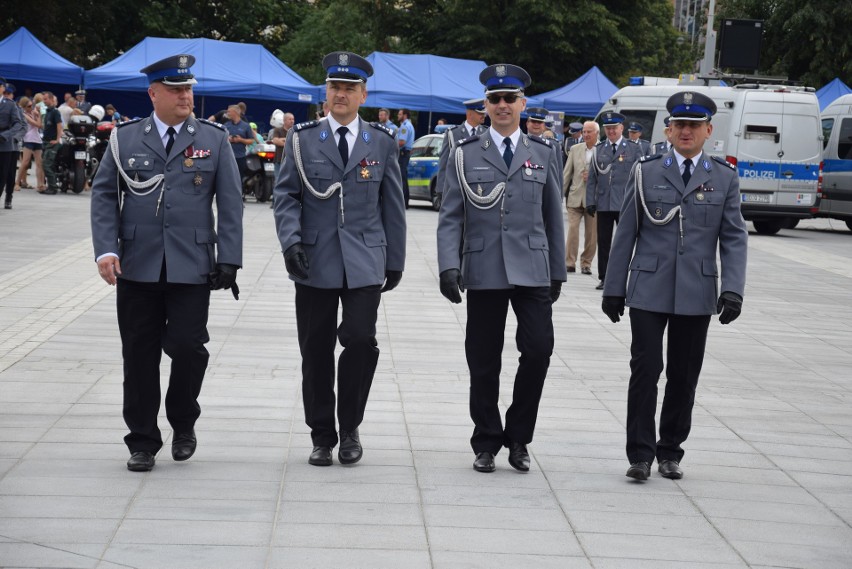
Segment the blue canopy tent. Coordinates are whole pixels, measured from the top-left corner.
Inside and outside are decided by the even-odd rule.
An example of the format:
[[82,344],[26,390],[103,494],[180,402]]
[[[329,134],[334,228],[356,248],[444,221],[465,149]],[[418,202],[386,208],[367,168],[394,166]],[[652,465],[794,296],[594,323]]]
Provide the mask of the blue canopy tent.
[[[197,57],[192,69],[198,83],[194,88],[194,93],[202,99],[196,102],[198,116],[207,117],[229,104],[244,100],[249,106],[247,118],[259,123],[266,123],[275,107],[292,112],[303,119],[307,117],[308,105],[317,103],[320,98],[318,89],[289,68],[261,45],[218,41],[204,38],[182,39],[148,37],[114,60],[97,68],[85,71],[84,82],[86,89],[91,91],[89,99],[110,98],[109,103],[122,96],[119,92],[132,92],[131,96],[124,96],[125,103],[135,110],[135,114],[149,114],[151,109],[146,92],[148,85],[146,78],[139,70],[152,63],[171,55],[185,53]],[[125,115],[131,110],[117,106]]]
[[844,95],[852,93],[852,89],[841,80],[836,78],[818,90],[817,89],[816,93],[820,106],[820,110],[823,110],[836,99]]
[[554,90],[536,95],[542,102],[542,106],[551,111],[563,111],[566,116],[589,117],[594,117],[603,105],[618,89],[600,70],[597,66],[593,66],[590,70],[574,81],[564,86]]
[[6,79],[30,82],[36,84],[55,84],[79,86],[82,82],[83,68],[58,55],[40,41],[24,27],[20,27],[17,31],[0,41],[0,75]]

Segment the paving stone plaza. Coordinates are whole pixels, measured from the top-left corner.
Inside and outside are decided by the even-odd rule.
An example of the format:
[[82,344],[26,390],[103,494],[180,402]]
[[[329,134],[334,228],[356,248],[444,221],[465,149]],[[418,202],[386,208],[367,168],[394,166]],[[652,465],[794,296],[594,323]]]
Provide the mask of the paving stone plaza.
[[[224,291],[213,293],[210,314],[210,364],[202,391],[197,453],[185,463],[171,461],[168,438],[151,473],[128,473],[121,405],[122,364],[113,289],[102,282],[93,263],[88,214],[89,194],[43,196],[26,189],[15,194],[14,209],[0,215],[0,568],[307,569],[311,568],[442,569],[509,567],[544,569],[791,568],[852,568],[852,236],[842,223],[812,219],[772,237],[750,234],[748,282],[742,318],[725,327],[713,319],[681,481],[666,480],[655,472],[645,484],[625,478],[624,440],[630,333],[626,320],[614,326],[601,311],[596,278],[572,273],[554,310],[556,344],[531,450],[532,470],[524,475],[512,469],[501,451],[494,474],[473,472],[464,341],[465,305],[451,305],[439,294],[435,236],[437,214],[416,202],[408,212],[408,258],[401,285],[384,296],[379,311],[379,364],[361,434],[365,457],[356,465],[319,468],[306,464],[311,445],[302,410],[293,285],[287,278],[269,207],[247,202],[245,212],[244,269],[239,272],[240,301]],[[514,321],[510,315],[503,364],[502,409],[509,403],[515,366]],[[159,428],[172,435],[163,412]]]

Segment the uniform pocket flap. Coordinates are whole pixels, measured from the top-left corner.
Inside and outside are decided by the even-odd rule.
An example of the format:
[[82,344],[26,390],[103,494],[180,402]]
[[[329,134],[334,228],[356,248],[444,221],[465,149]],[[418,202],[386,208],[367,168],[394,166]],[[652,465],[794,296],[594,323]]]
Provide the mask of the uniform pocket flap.
[[529,175],[525,169],[523,176],[524,179],[539,183],[546,183],[546,174],[544,170],[533,170],[529,169]]
[[304,228],[302,231],[302,236],[301,243],[308,245],[312,245],[316,244],[318,236],[318,230],[313,228]]
[[469,252],[482,251],[484,248],[484,239],[480,237],[478,238],[472,238],[465,241],[463,251],[465,253]]
[[724,198],[722,194],[718,192],[696,192],[693,196],[693,205],[718,205],[722,203]]
[[121,240],[133,240],[135,236],[136,224],[128,224],[130,225],[125,225],[120,228],[120,236]]
[[364,232],[363,237],[365,244],[369,247],[378,247],[386,245],[386,240],[384,232],[376,231],[374,232]]
[[214,161],[205,159],[193,159],[188,166],[186,158],[182,164],[183,171],[188,172],[200,171],[203,172],[213,172],[215,168]]
[[705,259],[702,262],[702,274],[706,276],[718,276],[715,260]]
[[638,255],[633,258],[630,266],[630,270],[656,272],[659,258],[655,255]]
[[547,237],[543,235],[529,235],[529,245],[530,249],[539,250],[548,250],[549,248],[548,244]]
[[217,243],[217,236],[214,230],[207,228],[196,228],[195,231],[196,244]]
[[465,172],[465,177],[468,183],[493,182],[494,180],[494,172],[491,170],[474,170],[470,172]]

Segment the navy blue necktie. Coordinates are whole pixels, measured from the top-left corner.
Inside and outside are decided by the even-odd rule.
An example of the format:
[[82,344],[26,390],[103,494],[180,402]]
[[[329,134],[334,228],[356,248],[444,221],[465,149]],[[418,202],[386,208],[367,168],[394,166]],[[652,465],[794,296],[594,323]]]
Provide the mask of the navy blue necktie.
[[176,130],[170,126],[167,130],[168,139],[166,143],[165,150],[168,157],[172,148],[175,140]]
[[348,127],[342,126],[337,129],[337,133],[339,134],[338,148],[344,167],[347,164],[349,156],[348,142],[346,139],[346,135],[348,132]]
[[513,157],[513,153],[511,148],[511,140],[509,137],[505,137],[504,140],[505,149],[502,156],[507,166],[507,168],[510,167]]
[[687,186],[691,177],[691,169],[692,163],[691,159],[686,159],[683,164],[684,164],[684,170],[682,174],[683,183],[685,187]]

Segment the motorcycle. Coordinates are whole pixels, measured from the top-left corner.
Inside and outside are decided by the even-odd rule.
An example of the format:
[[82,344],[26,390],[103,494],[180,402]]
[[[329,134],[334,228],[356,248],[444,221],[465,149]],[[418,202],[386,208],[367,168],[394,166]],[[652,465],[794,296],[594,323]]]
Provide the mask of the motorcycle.
[[99,122],[96,126],[96,130],[93,137],[89,137],[89,151],[91,158],[91,164],[89,180],[90,184],[97,172],[97,170],[109,145],[109,138],[115,126],[112,122]]
[[93,167],[97,167],[92,160],[90,149],[90,138],[94,140],[96,125],[95,119],[88,115],[73,115],[69,121],[68,127],[63,134],[62,146],[58,153],[56,161],[56,173],[60,188],[62,192],[72,191],[77,194],[83,191],[87,181],[93,174]]
[[264,203],[271,198],[275,180],[274,164],[275,146],[271,144],[258,144],[255,153],[246,155],[246,173],[242,180],[243,192],[243,201],[248,195],[253,195],[258,203]]

